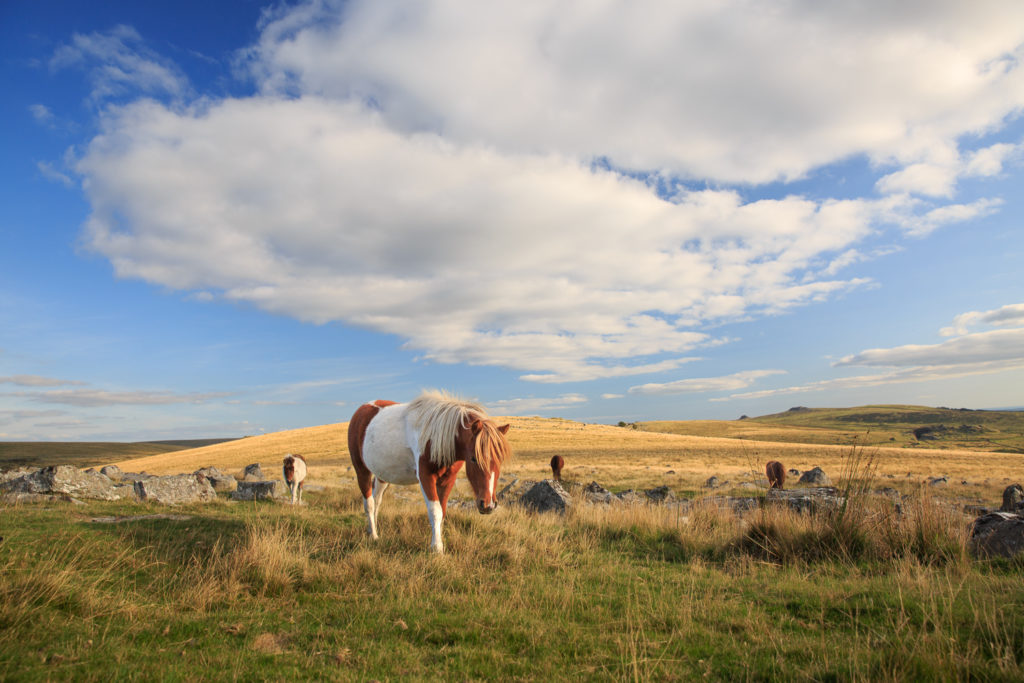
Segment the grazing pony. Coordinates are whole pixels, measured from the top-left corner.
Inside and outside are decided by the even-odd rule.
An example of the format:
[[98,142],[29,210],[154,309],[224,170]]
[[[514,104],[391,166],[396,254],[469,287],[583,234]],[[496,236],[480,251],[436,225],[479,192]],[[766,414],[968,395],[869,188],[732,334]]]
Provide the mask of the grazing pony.
[[377,516],[383,495],[390,484],[409,485],[418,483],[424,498],[432,532],[430,550],[443,554],[442,523],[458,472],[464,465],[480,514],[490,514],[497,506],[495,488],[502,464],[511,454],[506,435],[510,425],[497,426],[479,405],[452,397],[442,392],[425,392],[408,404],[379,400],[359,406],[350,420],[348,434],[349,449],[368,519],[368,532],[372,539],[378,539]]
[[786,472],[781,462],[773,460],[768,462],[766,466],[766,474],[769,484],[769,488],[774,488],[783,489],[786,475]]
[[564,460],[561,455],[556,455],[551,458],[550,465],[553,473],[553,477],[555,481],[561,482],[561,474],[564,464]]
[[289,454],[284,458],[283,469],[283,478],[289,489],[291,497],[291,504],[301,504],[301,498],[303,483],[307,473],[307,467],[303,456],[295,454]]

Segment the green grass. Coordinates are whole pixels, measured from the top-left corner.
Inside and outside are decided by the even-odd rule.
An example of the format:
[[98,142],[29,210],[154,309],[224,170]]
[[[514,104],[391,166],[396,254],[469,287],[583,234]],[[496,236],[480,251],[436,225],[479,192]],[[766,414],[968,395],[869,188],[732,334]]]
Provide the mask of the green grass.
[[383,538],[376,544],[365,538],[363,513],[355,494],[332,490],[307,494],[308,506],[218,503],[174,509],[190,520],[142,519],[114,524],[91,523],[93,516],[148,514],[166,509],[127,503],[5,507],[0,524],[0,680],[216,679],[467,680],[489,679],[711,680],[1020,680],[1024,675],[1024,565],[971,559],[964,550],[964,519],[941,514],[923,498],[898,523],[889,509],[854,505],[841,516],[807,518],[772,510],[742,520],[699,506],[686,515],[656,507],[608,509],[580,505],[566,517],[533,515],[507,505],[490,517],[452,510],[445,526],[447,555],[431,557],[423,505],[387,496],[380,519]]
[[[731,421],[669,421],[636,423],[638,428],[655,432],[812,444],[856,444],[866,446],[897,446],[919,448],[945,448],[1024,453],[1024,411],[989,411],[898,405],[874,405],[851,408],[830,409],[826,408],[793,409],[782,413]],[[918,439],[913,432],[922,427],[932,429],[931,438]]]

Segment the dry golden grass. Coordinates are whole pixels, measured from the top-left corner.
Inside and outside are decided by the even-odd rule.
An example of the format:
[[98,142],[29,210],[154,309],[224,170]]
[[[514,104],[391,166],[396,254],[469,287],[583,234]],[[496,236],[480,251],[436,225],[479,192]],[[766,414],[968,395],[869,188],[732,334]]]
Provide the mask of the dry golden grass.
[[[549,460],[556,453],[565,459],[564,479],[584,483],[594,480],[607,487],[638,488],[667,485],[676,490],[697,490],[711,474],[735,483],[763,475],[764,463],[773,459],[803,471],[819,465],[836,480],[852,447],[848,445],[802,444],[656,433],[605,425],[588,424],[558,419],[516,417],[496,419],[513,424],[509,437],[514,454],[502,474],[531,480],[550,477]],[[285,453],[302,453],[310,465],[309,483],[345,487],[355,486],[347,448],[347,422],[280,432],[195,449],[118,462],[122,470],[160,474],[192,471],[210,464],[228,472],[238,472],[247,464],[258,462],[268,474],[277,473]],[[925,450],[871,447],[878,479],[914,486],[931,476],[947,476],[952,487],[967,479],[973,485],[988,484],[983,496],[990,497],[1005,486],[1005,480],[1024,481],[1024,459],[1021,455],[963,450]],[[466,485],[460,478],[460,490]]]

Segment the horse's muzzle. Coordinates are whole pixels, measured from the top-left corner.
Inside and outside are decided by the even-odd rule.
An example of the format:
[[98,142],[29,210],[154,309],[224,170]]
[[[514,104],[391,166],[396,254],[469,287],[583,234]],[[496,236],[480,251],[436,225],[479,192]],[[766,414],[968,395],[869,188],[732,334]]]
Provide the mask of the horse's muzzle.
[[491,506],[486,506],[482,499],[477,501],[478,512],[481,514],[490,514],[496,509],[497,505],[496,501],[493,502]]

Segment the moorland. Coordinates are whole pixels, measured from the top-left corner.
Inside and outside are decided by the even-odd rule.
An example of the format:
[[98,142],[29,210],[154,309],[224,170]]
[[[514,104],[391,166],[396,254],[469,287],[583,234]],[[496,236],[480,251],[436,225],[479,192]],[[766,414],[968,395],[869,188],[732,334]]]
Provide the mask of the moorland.
[[[514,457],[503,470],[503,481],[542,479],[554,453],[567,460],[563,476],[575,502],[567,515],[538,514],[508,503],[486,518],[453,505],[445,525],[447,553],[439,558],[427,552],[429,534],[418,491],[401,488],[388,492],[380,518],[382,540],[366,539],[364,517],[347,456],[345,424],[327,425],[157,453],[110,451],[88,465],[116,463],[125,471],[188,472],[210,464],[232,473],[255,461],[274,473],[286,452],[304,453],[311,466],[306,504],[216,502],[171,508],[121,501],[5,506],[0,519],[0,678],[7,680],[154,678],[268,679],[411,680],[461,679],[593,680],[1021,680],[1024,672],[1024,560],[978,557],[970,552],[968,505],[997,505],[1006,483],[1024,481],[1024,457],[1015,451],[1011,422],[980,420],[990,441],[1006,448],[963,448],[959,441],[913,437],[920,426],[979,424],[945,414],[930,423],[901,412],[903,422],[875,423],[801,411],[719,424],[659,423],[613,426],[540,418],[510,418]],[[848,500],[841,510],[807,516],[769,505],[741,515],[713,501],[732,494],[764,497],[763,466],[770,458],[801,471],[820,465]],[[667,486],[689,506],[590,505],[578,493],[591,480],[613,491]],[[703,488],[711,474],[726,483],[716,490]],[[460,479],[454,498],[468,497],[468,485]]]

